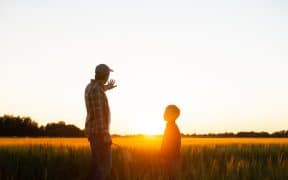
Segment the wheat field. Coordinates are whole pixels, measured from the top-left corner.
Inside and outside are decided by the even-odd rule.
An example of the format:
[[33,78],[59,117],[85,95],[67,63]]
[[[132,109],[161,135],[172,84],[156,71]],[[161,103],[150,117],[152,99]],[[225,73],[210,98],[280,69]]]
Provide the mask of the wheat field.
[[[181,161],[178,170],[177,179],[182,180],[210,180],[227,179],[231,180],[244,179],[279,179],[288,180],[288,138],[182,138]],[[90,151],[87,138],[0,138],[0,180],[14,180],[18,179],[29,180],[50,180],[71,179],[80,180],[85,179],[89,167]],[[113,142],[117,145],[113,145],[113,167],[109,180],[163,180],[167,179],[163,173],[160,160],[158,154],[161,141],[161,137],[147,136],[141,137],[119,137],[113,138]]]

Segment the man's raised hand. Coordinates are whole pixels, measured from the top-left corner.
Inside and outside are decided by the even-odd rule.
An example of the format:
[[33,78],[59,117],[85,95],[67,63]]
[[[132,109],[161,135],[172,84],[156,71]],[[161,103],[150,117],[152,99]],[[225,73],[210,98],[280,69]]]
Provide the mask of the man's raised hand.
[[115,81],[116,80],[113,79],[109,80],[107,84],[105,86],[105,90],[109,90],[114,88],[118,86],[116,84],[115,86]]

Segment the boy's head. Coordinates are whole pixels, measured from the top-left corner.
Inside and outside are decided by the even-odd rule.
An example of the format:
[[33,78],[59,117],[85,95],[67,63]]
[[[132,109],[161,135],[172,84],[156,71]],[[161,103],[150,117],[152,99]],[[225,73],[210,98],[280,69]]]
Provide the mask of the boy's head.
[[168,105],[165,110],[164,115],[164,120],[168,122],[175,122],[178,117],[180,114],[180,109],[175,105]]

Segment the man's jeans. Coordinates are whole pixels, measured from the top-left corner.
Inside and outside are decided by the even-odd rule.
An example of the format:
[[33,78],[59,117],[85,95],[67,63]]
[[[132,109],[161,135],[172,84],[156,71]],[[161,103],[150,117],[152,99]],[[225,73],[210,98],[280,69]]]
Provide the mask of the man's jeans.
[[103,144],[103,142],[96,137],[92,136],[91,135],[88,139],[90,143],[91,151],[91,160],[90,169],[88,177],[88,180],[105,180],[109,175],[111,171],[112,165],[112,160],[111,145],[109,144]]

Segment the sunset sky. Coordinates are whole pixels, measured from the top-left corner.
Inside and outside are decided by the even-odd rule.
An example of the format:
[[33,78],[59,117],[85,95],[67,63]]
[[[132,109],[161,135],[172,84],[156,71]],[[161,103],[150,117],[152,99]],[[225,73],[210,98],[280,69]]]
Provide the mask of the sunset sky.
[[111,76],[119,87],[107,93],[109,99],[112,115],[111,132],[124,134],[139,133],[162,133],[164,127],[163,114],[165,106],[172,103],[180,106],[181,112],[178,122],[180,128],[183,133],[235,132],[240,131],[265,131],[272,132],[288,128],[288,1],[280,0],[177,0],[147,0],[143,1],[117,0],[100,1],[96,0],[51,0],[47,1],[25,0],[0,0],[0,115],[9,114],[29,116],[41,125],[62,120],[84,129],[86,113],[84,98],[84,89],[94,75],[95,66],[100,63],[107,63],[114,71]]

